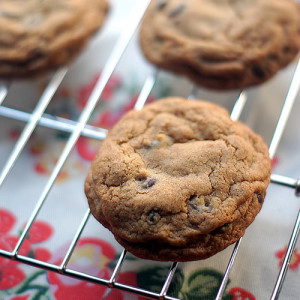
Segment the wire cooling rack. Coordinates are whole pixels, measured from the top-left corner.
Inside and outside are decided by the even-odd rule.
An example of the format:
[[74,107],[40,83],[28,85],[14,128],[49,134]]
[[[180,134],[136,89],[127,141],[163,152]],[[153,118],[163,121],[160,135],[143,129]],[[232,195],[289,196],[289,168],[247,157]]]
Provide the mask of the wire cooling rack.
[[[167,295],[168,289],[175,273],[178,263],[176,262],[171,263],[169,272],[159,293],[120,283],[117,279],[127,254],[125,250],[121,254],[110,279],[106,279],[91,275],[68,268],[68,263],[90,216],[91,211],[87,210],[60,265],[55,265],[19,254],[20,249],[28,233],[47,197],[60,171],[79,137],[84,136],[102,141],[108,133],[106,129],[86,125],[97,104],[101,99],[101,95],[106,85],[139,25],[141,19],[150,1],[139,1],[129,17],[127,24],[116,43],[88,100],[77,121],[66,119],[44,113],[47,107],[60,85],[68,71],[66,67],[61,69],[56,72],[44,90],[33,112],[29,113],[3,106],[2,103],[9,92],[10,84],[6,83],[0,86],[0,116],[25,122],[26,124],[0,174],[0,188],[7,177],[36,127],[41,126],[51,128],[58,131],[71,133],[59,158],[37,202],[13,251],[0,250],[0,256],[64,275],[140,295],[153,299],[179,299]],[[278,146],[298,92],[300,84],[300,60],[299,60],[292,79],[269,149],[270,157],[273,158]],[[291,235],[287,250],[272,293],[270,299],[278,299],[288,269],[299,233],[300,225],[300,209],[299,211]],[[135,105],[135,109],[142,109],[150,93],[156,82],[159,70],[155,70],[145,81]],[[300,180],[275,174],[271,174],[271,183],[293,188],[296,196],[300,196]],[[242,240],[241,238],[235,245],[217,295],[215,299],[221,299]],[[247,92],[242,90],[237,98],[230,117],[235,120],[239,119],[247,100]],[[195,86],[187,98],[192,99],[197,90]]]

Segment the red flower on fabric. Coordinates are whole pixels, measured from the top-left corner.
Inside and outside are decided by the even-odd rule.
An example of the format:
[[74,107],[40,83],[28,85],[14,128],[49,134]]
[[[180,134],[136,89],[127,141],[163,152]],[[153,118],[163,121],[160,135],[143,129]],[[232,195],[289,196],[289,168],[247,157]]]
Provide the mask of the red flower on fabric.
[[[81,109],[85,106],[87,101],[88,101],[90,95],[95,86],[100,75],[96,74],[93,78],[91,82],[87,84],[82,86],[79,91],[78,98],[78,102],[80,110]],[[107,101],[110,99],[115,89],[117,89],[121,84],[121,80],[119,76],[113,74],[109,80],[102,93],[101,98],[102,100]]]
[[277,166],[279,162],[279,158],[276,156],[272,159],[271,164],[273,170],[276,166]]
[[53,230],[51,226],[47,223],[43,221],[39,220],[38,220],[34,222],[29,230],[28,234],[26,236],[26,241],[30,243],[31,251],[30,255],[34,258],[45,262],[49,261],[51,257],[51,253],[46,249],[41,247],[36,247],[32,244],[35,244],[43,242],[49,239],[53,233]]
[[[99,118],[95,123],[94,121],[94,125],[97,126],[108,129],[115,125],[116,122],[127,112],[133,109],[138,99],[139,94],[133,94],[129,100],[124,106],[119,109],[115,111],[107,109],[102,112]],[[154,99],[155,98],[151,95],[148,96],[147,103],[151,103]]]
[[49,239],[53,232],[53,230],[51,226],[47,223],[43,221],[37,220],[32,225],[26,237],[27,240],[33,244],[45,241]]
[[100,144],[100,141],[97,141],[93,139],[84,137],[80,137],[76,145],[77,150],[79,155],[83,158],[89,161],[92,161],[98,152]]
[[48,174],[49,172],[47,165],[43,162],[37,162],[34,166],[35,171],[39,174]]
[[[11,236],[8,235],[0,237],[0,249],[2,249],[8,251],[13,251],[19,239],[19,237],[17,236]],[[23,255],[27,255],[30,251],[31,245],[29,241],[25,240],[24,241],[20,249],[19,254]]]
[[24,272],[20,269],[18,268],[18,264],[7,259],[4,259],[0,258],[1,269],[0,270],[0,290],[3,290],[11,288],[18,285],[19,284],[24,280],[26,276]]
[[256,300],[256,299],[253,294],[243,289],[238,287],[233,287],[235,288],[231,288],[228,293],[233,296],[232,300]]
[[[47,261],[51,258],[51,254],[48,250],[41,247],[34,247],[33,244],[39,243],[49,239],[53,231],[52,227],[45,222],[41,221],[36,221],[32,226],[27,236],[23,242],[18,253],[18,254],[35,258],[39,260]],[[21,263],[0,256],[0,290],[4,290],[12,288],[20,284],[27,277],[20,267]],[[0,249],[11,252],[15,249],[19,239],[19,236],[11,235],[9,233],[15,224],[16,220],[13,214],[4,209],[0,209]],[[15,299],[27,299],[29,295],[15,297]]]
[[9,135],[10,139],[15,140],[17,140],[19,138],[20,134],[20,130],[18,129],[12,129],[9,131]]
[[[112,271],[109,267],[109,263],[115,258],[115,249],[108,243],[102,240],[94,238],[83,238],[78,243],[76,247],[69,263],[68,268],[107,279],[111,277]],[[99,284],[95,284],[82,280],[78,280],[51,272],[48,272],[48,279],[51,285],[50,289],[57,300],[70,299],[84,300],[86,299],[93,300],[104,298],[108,300],[120,299],[124,298],[123,292],[109,289],[105,286]],[[122,278],[129,284],[136,285],[136,279],[135,275],[129,272],[119,274],[120,278]],[[61,263],[61,258],[54,263],[57,264]]]
[[47,146],[45,142],[43,141],[37,141],[37,142],[30,144],[30,148],[29,150],[32,155],[37,156],[43,153],[47,148]]
[[[299,266],[300,262],[300,254],[297,249],[295,249],[289,266],[291,270],[297,270]],[[279,266],[280,268],[283,262],[284,258],[287,248],[286,246],[284,249],[280,250],[275,253],[276,257],[280,259],[279,264]]]
[[108,129],[112,127],[121,117],[122,115],[122,111],[117,111],[117,112],[109,110],[104,110],[106,111],[103,111],[98,120],[95,124],[97,126]]
[[[26,276],[24,272],[19,268],[20,263],[5,258],[0,256],[0,290],[8,289],[16,286],[24,280]],[[18,240],[18,237],[14,236],[5,236],[7,237],[2,236],[0,239],[0,249],[8,251],[13,251]],[[19,253],[22,255],[27,255],[30,250],[30,243],[25,240],[21,248]]]
[[[134,286],[136,285],[137,279],[137,274],[133,272],[122,272],[124,273],[120,273],[117,279],[117,281],[127,285]],[[106,299],[112,300],[119,299],[129,299],[124,297],[124,292],[123,292],[120,290],[116,289],[112,289],[111,291],[110,289],[109,295]],[[141,300],[146,298],[139,296],[135,296],[130,294],[129,300],[130,299],[139,299]]]
[[45,261],[43,262],[48,262],[51,258],[52,255],[51,255],[50,251],[46,250],[48,249],[42,248],[38,247],[40,248],[35,248],[33,252],[33,257],[38,260]]
[[[25,279],[25,274],[19,267],[19,263],[5,258],[0,256],[0,290],[8,289],[13,287],[17,285]],[[7,210],[1,209],[0,212],[0,249],[12,252],[17,244],[19,237],[7,235],[13,227],[16,221],[14,216]],[[30,243],[25,240],[20,249],[20,255],[27,255],[30,250]]]
[[11,300],[25,300],[29,299],[30,295],[26,294],[28,295],[19,296],[15,296],[10,299]]
[[2,235],[7,233],[11,230],[15,223],[15,218],[11,213],[6,210],[2,209],[0,209],[0,234]]
[[[80,137],[77,142],[76,145],[77,150],[79,155],[83,158],[89,161],[92,161],[98,152],[99,148],[101,142],[97,140],[85,137]],[[110,110],[106,110],[104,111],[103,111],[98,119],[92,124],[95,126],[108,129],[112,127],[119,119],[121,117],[122,113],[121,111],[115,112]]]

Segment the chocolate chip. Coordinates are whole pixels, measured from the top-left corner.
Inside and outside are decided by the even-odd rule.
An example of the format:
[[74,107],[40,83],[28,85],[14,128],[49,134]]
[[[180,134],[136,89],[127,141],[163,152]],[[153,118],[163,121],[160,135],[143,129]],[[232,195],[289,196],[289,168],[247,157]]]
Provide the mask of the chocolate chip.
[[191,195],[189,198],[189,206],[194,210],[198,210],[198,205],[196,201],[195,200],[197,199],[197,195]]
[[269,60],[273,61],[277,61],[278,60],[278,56],[275,54],[270,54],[268,57]]
[[142,188],[147,189],[155,185],[156,183],[156,179],[154,178],[147,178],[143,177],[139,177],[135,179],[138,181],[139,181]]
[[199,201],[197,195],[191,195],[188,200],[188,205],[194,210],[203,211],[207,213],[211,212],[212,208],[210,207],[210,203],[209,198],[201,196]]
[[289,46],[284,46],[283,49],[284,54],[288,54],[290,51],[291,50]]
[[156,9],[161,10],[166,7],[167,3],[167,0],[161,0],[157,1],[156,5]]
[[261,205],[263,203],[264,199],[263,195],[260,193],[258,193],[257,196],[258,201]]
[[226,230],[228,230],[229,227],[231,223],[226,223],[222,225],[223,226],[218,227],[212,231],[211,230],[211,234],[215,235],[219,234],[223,234]]
[[189,201],[193,201],[198,197],[196,195],[192,195],[189,197]]
[[155,185],[156,181],[156,179],[152,178],[147,181],[146,182],[146,188],[149,188]]
[[13,19],[17,19],[18,17],[16,14],[5,11],[0,11],[0,16],[4,17],[5,18]]
[[175,17],[179,15],[183,12],[186,7],[186,4],[184,3],[179,4],[177,7],[176,7],[169,13],[169,17],[171,18]]
[[136,181],[143,182],[148,178],[144,177],[138,177],[137,176]]
[[148,150],[153,148],[157,148],[161,146],[161,142],[157,140],[153,140],[155,141],[150,141],[152,142],[148,145],[143,147],[145,148],[143,149],[147,149]]
[[42,19],[40,15],[34,15],[30,16],[30,17],[26,19],[26,24],[28,24],[28,25],[33,27],[39,25],[42,21]]
[[159,221],[161,217],[158,210],[156,209],[154,209],[149,212],[147,220],[152,224],[157,224]]
[[252,70],[252,72],[255,76],[259,78],[263,78],[265,77],[265,73],[264,72],[260,67],[256,65],[257,66],[253,66],[251,70]]

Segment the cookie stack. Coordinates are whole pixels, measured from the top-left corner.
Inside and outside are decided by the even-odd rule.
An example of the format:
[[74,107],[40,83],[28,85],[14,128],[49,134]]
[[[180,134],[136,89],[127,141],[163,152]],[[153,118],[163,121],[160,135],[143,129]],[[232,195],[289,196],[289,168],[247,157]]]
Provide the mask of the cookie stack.
[[0,15],[0,79],[31,77],[55,69],[72,61],[83,48],[92,34],[100,27],[108,11],[108,3],[104,0],[25,0],[1,0]]
[[199,100],[191,101],[178,98],[169,98],[158,101],[146,106],[140,111],[132,111],[125,115],[108,134],[91,166],[85,185],[85,190],[91,211],[95,218],[111,231],[118,242],[135,255],[142,258],[164,261],[186,261],[206,258],[220,251],[240,238],[261,209],[270,179],[271,165],[267,147],[261,138],[240,122],[231,121],[227,111],[219,106]]
[[269,79],[279,70],[293,60],[300,48],[300,4],[293,0],[153,0],[146,13],[140,30],[140,44],[146,58],[157,66],[188,77],[198,85],[214,89],[236,89],[259,84]]

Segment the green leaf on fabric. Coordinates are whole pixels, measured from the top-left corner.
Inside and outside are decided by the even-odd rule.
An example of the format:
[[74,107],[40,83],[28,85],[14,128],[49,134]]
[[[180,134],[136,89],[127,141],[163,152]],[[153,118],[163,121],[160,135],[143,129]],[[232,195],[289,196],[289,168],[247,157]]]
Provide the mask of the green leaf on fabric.
[[215,299],[216,296],[223,278],[223,274],[215,270],[211,269],[200,269],[202,270],[197,270],[192,273],[188,278],[188,279],[185,283],[181,292],[183,299],[188,300],[204,299],[206,300]]
[[46,271],[42,270],[40,270],[28,276],[27,277],[17,288],[15,292],[17,294],[21,294],[28,290],[28,289],[32,289],[32,285],[33,286],[38,289],[40,287],[44,288],[43,287],[43,286],[38,285],[34,285],[30,284],[38,277],[46,274]]
[[[159,293],[161,290],[169,272],[170,268],[168,267],[159,267],[155,266],[153,267],[149,267],[138,271],[137,276],[137,283],[138,287],[155,292]],[[174,276],[172,280],[167,294],[174,297],[177,297],[182,286],[184,280],[184,276],[181,270],[177,269]]]
[[132,254],[128,252],[127,251],[126,260],[135,261],[139,260],[137,257]]
[[47,297],[48,289],[46,286],[45,288],[41,290],[37,293],[36,293],[32,296],[31,300],[47,300],[49,299],[48,295]]
[[[108,266],[110,269],[114,269],[116,266],[119,260],[121,254],[117,254],[114,259],[115,260],[110,261],[110,262]],[[138,259],[138,258],[130,253],[127,253],[126,258],[127,261],[137,261]]]
[[224,294],[222,298],[222,300],[232,300],[233,299],[233,295],[228,294]]

